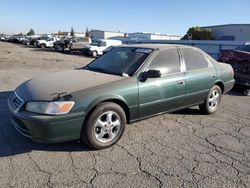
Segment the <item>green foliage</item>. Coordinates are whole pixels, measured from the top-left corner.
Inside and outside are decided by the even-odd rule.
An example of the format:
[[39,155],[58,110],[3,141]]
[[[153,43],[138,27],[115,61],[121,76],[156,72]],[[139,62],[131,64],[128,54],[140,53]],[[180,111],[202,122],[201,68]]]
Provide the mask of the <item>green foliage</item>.
[[187,39],[194,40],[215,40],[215,39],[212,34],[212,30],[210,28],[206,29],[201,29],[201,28],[197,26],[195,27],[189,28],[189,30],[188,30],[186,35],[181,39],[184,40],[189,40]]
[[27,34],[29,36],[35,35],[35,31],[32,29],[31,28]]
[[71,29],[70,36],[74,37],[75,36],[73,27],[71,27]]

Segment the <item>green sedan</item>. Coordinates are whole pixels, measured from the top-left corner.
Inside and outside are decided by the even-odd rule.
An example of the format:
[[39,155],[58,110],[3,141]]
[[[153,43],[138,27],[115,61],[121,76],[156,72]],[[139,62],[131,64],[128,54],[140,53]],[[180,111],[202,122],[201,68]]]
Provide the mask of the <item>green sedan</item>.
[[222,95],[231,90],[234,84],[234,72],[230,65],[218,62],[199,49],[195,47],[176,45],[144,44],[142,45],[134,45],[120,46],[113,49],[84,67],[76,70],[72,70],[45,75],[34,79],[29,80],[18,86],[8,100],[8,105],[13,125],[21,134],[35,141],[45,143],[53,143],[79,139],[89,146],[98,149],[109,147],[117,142],[121,137],[124,131],[126,124],[164,113],[169,112],[176,111],[193,106],[198,105],[203,112],[209,114],[214,113],[217,109],[220,103]]

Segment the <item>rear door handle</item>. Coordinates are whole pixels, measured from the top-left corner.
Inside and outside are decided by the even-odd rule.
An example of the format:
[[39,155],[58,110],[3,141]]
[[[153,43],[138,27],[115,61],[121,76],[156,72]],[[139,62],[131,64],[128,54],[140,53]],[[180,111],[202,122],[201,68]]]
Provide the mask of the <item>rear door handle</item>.
[[212,78],[213,78],[216,76],[214,75],[209,76]]

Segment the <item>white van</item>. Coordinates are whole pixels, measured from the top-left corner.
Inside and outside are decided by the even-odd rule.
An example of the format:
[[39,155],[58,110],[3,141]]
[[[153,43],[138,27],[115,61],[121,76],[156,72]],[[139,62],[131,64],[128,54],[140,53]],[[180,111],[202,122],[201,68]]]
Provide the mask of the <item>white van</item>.
[[101,40],[96,41],[91,44],[86,46],[86,49],[83,50],[86,51],[87,54],[92,56],[95,57],[99,55],[102,55],[104,50],[108,48],[108,47],[122,45],[122,41],[118,40],[103,39]]

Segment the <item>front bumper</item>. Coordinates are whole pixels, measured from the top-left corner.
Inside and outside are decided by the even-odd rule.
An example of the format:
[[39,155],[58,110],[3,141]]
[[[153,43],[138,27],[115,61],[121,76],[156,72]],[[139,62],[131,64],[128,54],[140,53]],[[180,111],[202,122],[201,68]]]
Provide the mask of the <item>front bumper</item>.
[[58,116],[41,115],[28,112],[24,111],[20,111],[13,109],[8,99],[8,105],[10,112],[11,117],[11,121],[16,130],[24,136],[41,143],[54,143],[67,141],[80,139],[81,131],[85,116],[79,113],[74,115],[70,114]]
[[250,76],[249,74],[235,73],[235,78],[237,86],[238,85],[244,86],[249,88],[250,86]]

